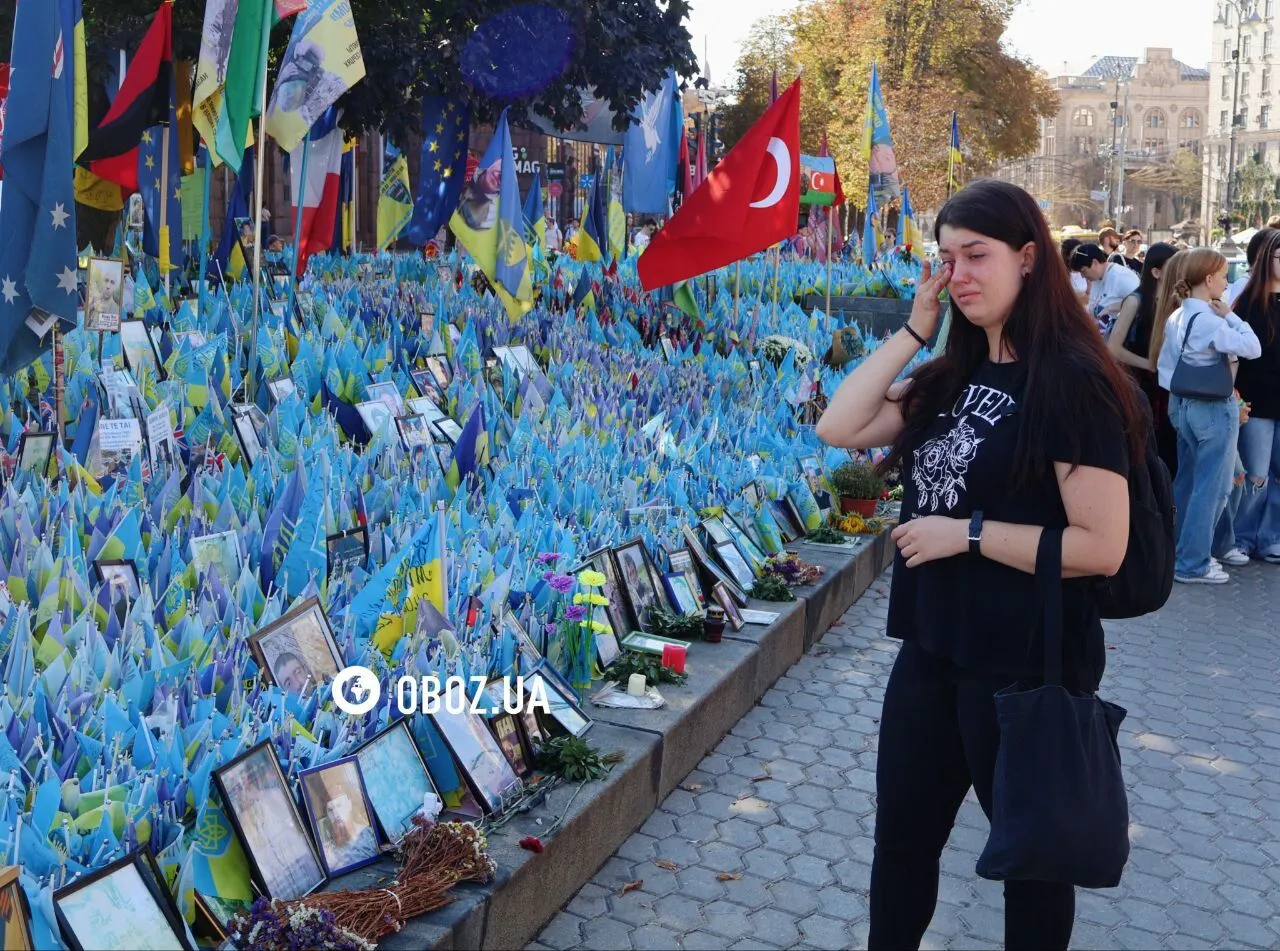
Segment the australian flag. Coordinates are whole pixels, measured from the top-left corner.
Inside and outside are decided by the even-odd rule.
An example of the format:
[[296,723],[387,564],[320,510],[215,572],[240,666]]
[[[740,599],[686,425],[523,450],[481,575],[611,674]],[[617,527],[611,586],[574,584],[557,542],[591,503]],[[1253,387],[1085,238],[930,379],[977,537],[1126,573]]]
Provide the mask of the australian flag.
[[406,236],[417,246],[423,246],[434,237],[456,209],[466,177],[469,129],[469,107],[460,99],[442,96],[424,97],[423,112],[423,142],[417,192],[412,219],[406,229]]
[[[143,249],[146,254],[159,259],[160,247],[161,201],[167,202],[165,222],[169,235],[169,255],[171,265],[175,268],[181,267],[185,259],[182,237],[181,168],[177,115],[171,91],[169,106],[169,138],[168,183],[161,182],[164,160],[165,126],[153,126],[143,133],[138,155],[138,182],[145,209],[143,240]],[[172,64],[162,64],[162,69],[172,70]]]
[[73,184],[72,139],[73,118],[69,111],[67,47],[71,38],[62,36],[57,3],[23,2],[15,14],[10,93],[6,107],[2,158],[5,172],[4,195],[0,210],[0,374],[12,374],[35,361],[51,344],[55,319],[74,330],[78,305],[76,227]]

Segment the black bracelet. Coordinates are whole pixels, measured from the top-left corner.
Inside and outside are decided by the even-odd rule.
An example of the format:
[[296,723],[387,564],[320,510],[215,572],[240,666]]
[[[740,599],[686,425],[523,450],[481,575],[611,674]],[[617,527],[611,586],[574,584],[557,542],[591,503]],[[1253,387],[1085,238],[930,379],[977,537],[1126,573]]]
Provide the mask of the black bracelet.
[[928,344],[926,340],[912,328],[909,322],[904,322],[903,329],[912,337],[917,341],[922,348],[927,348]]

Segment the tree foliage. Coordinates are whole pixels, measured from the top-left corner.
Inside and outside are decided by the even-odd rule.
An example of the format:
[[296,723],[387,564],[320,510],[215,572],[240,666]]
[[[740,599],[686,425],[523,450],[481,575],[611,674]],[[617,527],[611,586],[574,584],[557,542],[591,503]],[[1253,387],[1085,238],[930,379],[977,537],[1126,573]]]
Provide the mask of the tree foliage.
[[[531,109],[567,128],[582,117],[578,88],[594,86],[620,116],[620,124],[647,89],[655,87],[669,68],[686,77],[697,73],[697,63],[684,22],[689,12],[689,0],[546,0],[548,6],[566,15],[573,29],[572,49],[565,69],[552,84],[535,95],[508,102],[496,102],[469,89],[461,74],[460,61],[467,40],[486,19],[519,5],[516,0],[351,0],[368,76],[341,100],[347,130],[380,129],[400,141],[419,130],[422,98],[429,94],[464,94],[470,100],[476,122],[493,121],[504,105],[511,105],[515,120]],[[135,49],[155,13],[156,0],[82,0],[92,82],[100,88],[121,48]],[[174,46],[177,59],[197,58],[206,5],[198,0],[181,0],[174,7]],[[272,77],[287,44],[292,18],[273,29],[271,49]],[[9,0],[0,11],[0,31],[12,35],[13,2]],[[91,106],[91,116],[105,112],[105,97],[99,94]]]
[[[864,119],[872,62],[877,62],[902,179],[910,185],[914,204],[920,210],[939,205],[946,195],[951,112],[958,111],[968,176],[972,176],[997,162],[1033,151],[1038,140],[1038,118],[1057,112],[1057,94],[1034,66],[1001,47],[1000,40],[1015,0],[813,0],[782,20],[785,26],[767,25],[759,29],[769,37],[789,35],[792,43],[784,56],[768,45],[748,43],[739,62],[738,93],[741,107],[733,119],[744,131],[762,110],[758,91],[762,72],[772,69],[767,53],[780,63],[779,83],[789,82],[803,68],[802,146],[813,150],[825,127],[844,182],[865,182],[868,170],[862,153]],[[846,185],[846,191],[857,204],[859,188]]]
[[1127,173],[1128,180],[1148,191],[1168,196],[1173,204],[1175,219],[1183,220],[1193,215],[1201,197],[1203,168],[1200,157],[1189,148],[1178,148],[1169,158],[1142,166]]
[[1277,183],[1275,175],[1268,166],[1253,155],[1236,172],[1235,202],[1237,211],[1242,214],[1245,222],[1260,225],[1270,213],[1275,204]]

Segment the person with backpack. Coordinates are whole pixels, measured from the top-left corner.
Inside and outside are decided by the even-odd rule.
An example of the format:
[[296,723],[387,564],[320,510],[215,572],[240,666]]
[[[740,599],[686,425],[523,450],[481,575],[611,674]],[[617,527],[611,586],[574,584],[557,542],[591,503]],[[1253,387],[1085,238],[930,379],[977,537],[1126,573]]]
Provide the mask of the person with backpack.
[[1250,325],[1237,317],[1221,299],[1228,289],[1228,262],[1219,252],[1208,248],[1196,248],[1182,253],[1181,277],[1174,287],[1178,308],[1168,317],[1156,359],[1159,385],[1170,392],[1169,414],[1178,434],[1178,470],[1173,484],[1177,522],[1175,580],[1180,583],[1224,584],[1230,577],[1212,554],[1215,532],[1232,492],[1241,411],[1234,392],[1234,365],[1237,360],[1258,358],[1262,346]]
[[[1062,256],[1033,197],[1010,183],[979,180],[948,199],[935,220],[941,267],[924,266],[909,321],[844,379],[816,428],[828,445],[854,450],[892,446],[882,466],[901,468],[904,489],[886,632],[902,643],[885,693],[876,766],[877,812],[870,889],[870,949],[917,948],[935,911],[940,859],[960,806],[971,786],[990,819],[1001,735],[994,694],[1015,683],[1045,684],[1045,655],[1035,572],[1041,537],[1061,533],[1062,683],[1070,692],[1096,692],[1106,665],[1100,607],[1131,615],[1154,609],[1169,595],[1171,504],[1141,395],[1079,310]],[[1005,880],[1005,946],[1065,950],[1070,942],[1076,904],[1071,881]],[[936,328],[943,290],[950,296],[954,319],[943,353],[897,380]]]

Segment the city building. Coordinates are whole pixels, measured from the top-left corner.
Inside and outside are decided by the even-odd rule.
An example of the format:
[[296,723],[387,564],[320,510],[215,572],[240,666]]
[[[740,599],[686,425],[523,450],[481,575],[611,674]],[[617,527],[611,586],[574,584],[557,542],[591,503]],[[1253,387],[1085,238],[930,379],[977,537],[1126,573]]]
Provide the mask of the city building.
[[997,176],[1018,183],[1036,195],[1054,226],[1096,227],[1106,218],[1145,231],[1149,241],[1171,236],[1176,226],[1198,215],[1202,197],[1201,176],[1203,141],[1210,101],[1210,71],[1177,61],[1168,48],[1147,48],[1142,57],[1103,56],[1076,73],[1068,70],[1051,80],[1060,95],[1058,114],[1042,120],[1039,152],[999,166]]

